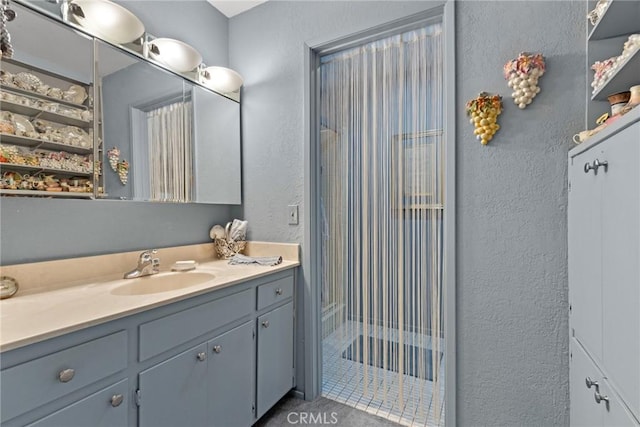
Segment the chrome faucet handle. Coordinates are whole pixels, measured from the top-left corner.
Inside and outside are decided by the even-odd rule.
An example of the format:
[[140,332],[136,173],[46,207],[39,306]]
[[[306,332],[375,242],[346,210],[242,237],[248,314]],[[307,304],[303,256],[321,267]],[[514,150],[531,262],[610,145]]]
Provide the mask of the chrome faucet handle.
[[149,249],[151,250],[146,250],[139,254],[139,261],[142,262],[151,262],[152,260],[151,256],[158,253],[157,249]]

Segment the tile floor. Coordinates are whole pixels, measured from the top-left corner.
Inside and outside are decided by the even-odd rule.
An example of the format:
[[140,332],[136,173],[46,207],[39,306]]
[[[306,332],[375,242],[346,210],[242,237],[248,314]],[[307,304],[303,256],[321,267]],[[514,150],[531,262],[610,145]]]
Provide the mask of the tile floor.
[[[438,396],[434,396],[433,381],[405,374],[402,377],[402,395],[400,395],[400,377],[396,372],[350,360],[342,356],[344,352],[358,335],[362,333],[362,323],[348,321],[332,333],[327,335],[323,341],[323,396],[335,401],[406,426],[436,426],[444,424],[444,362],[440,367],[441,371]],[[404,332],[404,342],[420,348],[430,349],[432,345],[431,337],[409,332]],[[397,342],[399,335],[397,330],[388,332],[388,341]],[[437,399],[439,403],[440,415],[438,423],[435,405]],[[380,339],[383,335],[381,327],[377,332]],[[367,386],[365,391],[365,369],[367,376]],[[444,349],[443,340],[441,340],[440,352]],[[374,333],[370,329],[369,336]]]

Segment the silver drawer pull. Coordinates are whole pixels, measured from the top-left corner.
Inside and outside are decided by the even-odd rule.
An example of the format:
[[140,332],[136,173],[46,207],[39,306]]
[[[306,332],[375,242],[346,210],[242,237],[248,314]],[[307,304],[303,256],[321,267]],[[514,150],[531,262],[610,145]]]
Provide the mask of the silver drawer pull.
[[122,394],[116,394],[111,397],[110,402],[112,407],[117,407],[122,403],[124,398]]
[[267,328],[268,328],[270,324],[268,320],[266,320],[262,322],[262,327]]
[[213,348],[213,352],[216,353],[220,353],[222,348],[221,347],[220,345],[215,345]]
[[197,359],[198,361],[202,361],[206,360],[206,354],[205,352],[201,352],[197,354]]
[[596,391],[599,390],[599,384],[597,381],[593,380],[589,377],[586,377],[585,379],[586,387],[590,389],[593,385],[594,387],[595,385]]
[[76,370],[68,368],[70,369],[65,369],[59,372],[58,377],[60,382],[65,383],[70,381],[74,378],[75,372],[75,371]]
[[281,296],[283,294],[283,290],[281,288],[277,288],[275,291],[275,292],[277,296]]
[[600,404],[603,401],[609,403],[609,399],[608,396],[604,395],[601,395],[597,390],[594,394],[595,399],[596,403]]

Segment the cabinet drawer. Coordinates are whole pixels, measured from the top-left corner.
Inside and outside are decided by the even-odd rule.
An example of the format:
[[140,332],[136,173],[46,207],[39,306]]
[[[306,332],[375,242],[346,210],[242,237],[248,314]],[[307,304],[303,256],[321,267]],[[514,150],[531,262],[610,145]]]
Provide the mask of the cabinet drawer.
[[111,386],[91,395],[71,405],[33,423],[28,425],[28,427],[57,427],[61,426],[70,427],[84,427],[88,426],[97,427],[104,427],[127,426],[128,401],[128,393],[127,380],[123,380]]
[[3,370],[0,377],[2,400],[1,398],[2,422],[45,404],[126,368],[127,364],[127,331],[116,333]]
[[200,336],[245,316],[253,312],[253,290],[250,289],[231,295],[146,323],[140,326],[139,355],[139,360],[143,361]]
[[284,278],[258,286],[257,301],[257,309],[260,310],[264,308],[277,303],[281,301],[285,301],[293,296],[294,282],[293,276],[289,276]]

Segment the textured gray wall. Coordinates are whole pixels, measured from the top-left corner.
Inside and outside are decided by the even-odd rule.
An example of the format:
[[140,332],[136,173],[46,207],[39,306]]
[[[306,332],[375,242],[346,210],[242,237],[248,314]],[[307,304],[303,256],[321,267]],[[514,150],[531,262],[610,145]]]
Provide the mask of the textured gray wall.
[[[458,421],[460,425],[568,425],[568,348],[566,208],[566,154],[571,145],[569,137],[582,127],[585,89],[585,3],[564,1],[509,2],[457,1],[456,22],[457,46],[457,188],[458,254],[457,258],[458,384]],[[426,2],[408,2],[269,2],[230,20],[230,66],[243,74],[244,217],[252,224],[251,239],[299,242],[306,248],[303,236],[304,224],[287,226],[286,205],[300,204],[303,219],[304,171],[303,118],[304,42],[325,39],[330,35],[348,34],[428,8]],[[502,65],[522,51],[541,51],[547,58],[548,72],[541,80],[542,92],[524,112],[511,102],[510,91],[502,77]],[[464,103],[484,90],[504,95],[505,110],[499,120],[502,129],[487,148],[475,140],[464,111]]]
[[[568,425],[568,325],[566,209],[567,205],[567,152],[572,146],[569,137],[583,127],[585,103],[585,25],[586,4],[582,2],[557,1],[553,2],[460,2],[457,11],[457,110],[461,118],[457,122],[457,246],[458,396],[460,425]],[[518,110],[510,96],[511,92],[501,74],[501,66],[522,51],[542,52],[547,60],[547,73],[540,79],[541,92],[526,110]],[[482,90],[503,94],[505,109],[499,119],[501,129],[489,146],[483,147],[473,139],[472,127],[464,117],[464,103]]]
[[[28,199],[24,198],[1,198],[0,203],[0,264],[5,265],[26,262],[91,255],[204,242],[209,241],[208,230],[214,223],[225,223],[240,213],[238,208],[225,205],[168,204],[109,201]],[[149,31],[158,36],[178,38],[190,44],[200,51],[208,65],[227,65],[228,55],[227,19],[204,0],[183,1],[142,1],[120,2],[142,19]],[[45,8],[56,8],[53,4],[38,0],[38,4]]]

